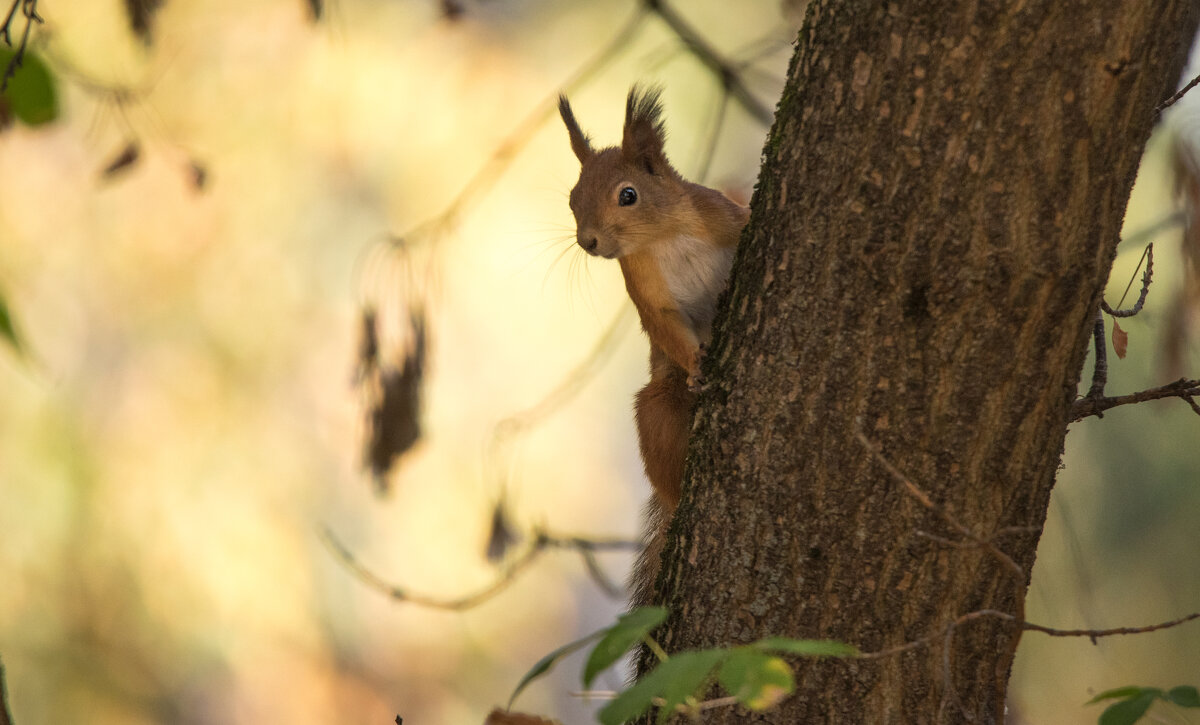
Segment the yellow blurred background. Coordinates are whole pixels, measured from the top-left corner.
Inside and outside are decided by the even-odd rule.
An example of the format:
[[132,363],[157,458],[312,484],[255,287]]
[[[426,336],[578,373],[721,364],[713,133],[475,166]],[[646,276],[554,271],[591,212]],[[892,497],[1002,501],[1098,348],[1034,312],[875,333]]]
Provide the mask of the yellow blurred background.
[[[494,504],[503,494],[515,529],[634,539],[646,486],[636,448],[629,401],[645,375],[645,342],[628,314],[602,371],[512,445],[503,493],[488,447],[498,423],[537,404],[582,363],[626,303],[618,268],[577,252],[566,197],[578,171],[557,119],[548,116],[489,192],[476,197],[451,224],[409,239],[401,257],[384,242],[445,210],[498,146],[617,34],[639,7],[636,2],[466,2],[454,18],[438,2],[336,0],[316,23],[303,0],[171,0],[156,17],[150,47],[133,36],[119,0],[73,0],[38,7],[47,22],[34,45],[61,79],[62,117],[36,130],[17,124],[0,134],[0,287],[28,348],[24,356],[0,348],[0,646],[15,723],[392,723],[479,723],[542,654],[611,621],[625,606],[596,587],[577,555],[550,551],[496,598],[460,613],[393,601],[349,572],[318,536],[325,526],[378,576],[423,594],[447,599],[483,588],[498,574],[484,556]],[[1030,594],[1030,619],[1062,628],[1145,624],[1200,610],[1200,421],[1176,400],[1075,425]],[[1025,723],[1095,722],[1088,693],[1121,685],[1200,684],[1200,624],[1164,632],[1092,643],[1027,636],[1019,656],[1012,703]],[[385,324],[398,299],[422,299],[431,325],[422,439],[400,462],[383,497],[360,467],[364,429],[361,393],[352,385],[362,304],[382,304]],[[718,85],[660,20],[649,16],[600,72],[571,92],[576,115],[601,145],[618,141],[625,92],[635,80],[663,83],[671,159],[691,179],[702,171],[721,96]],[[743,77],[769,109],[781,89],[794,27],[779,2],[676,4],[717,51],[749,64]],[[1173,231],[1164,232],[1148,309],[1128,324],[1131,357],[1114,363],[1109,391],[1124,392],[1163,382],[1156,362],[1163,305],[1180,279]],[[748,199],[766,129],[731,102],[705,181]],[[587,723],[596,704],[578,698],[578,655],[522,695],[518,708]],[[1172,209],[1165,140],[1148,159],[1128,227],[1150,224]],[[1140,254],[1123,248],[1109,293],[1118,297]],[[101,170],[133,140],[141,151],[135,164],[112,175]],[[609,577],[623,581],[629,555],[602,556]],[[192,182],[193,161],[207,171],[202,190]],[[601,677],[600,688],[620,687],[620,672]]]

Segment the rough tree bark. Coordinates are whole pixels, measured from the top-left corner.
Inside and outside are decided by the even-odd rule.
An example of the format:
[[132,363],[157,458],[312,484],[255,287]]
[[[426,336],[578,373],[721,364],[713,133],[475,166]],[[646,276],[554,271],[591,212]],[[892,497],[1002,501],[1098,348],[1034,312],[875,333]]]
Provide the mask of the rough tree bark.
[[[750,641],[765,635],[831,638],[878,651],[935,634],[929,645],[877,660],[798,661],[797,694],[773,712],[757,716],[727,708],[706,713],[704,722],[855,723],[1000,722],[1018,627],[990,617],[965,622],[943,638],[954,619],[982,608],[1020,614],[1099,297],[1110,269],[1130,187],[1158,105],[1178,80],[1200,13],[1196,0],[1077,0],[894,2],[816,0],[799,42],[766,151],[752,212],[706,366],[711,385],[700,401],[692,436],[685,492],[667,548],[657,590],[673,615],[659,635],[668,651]],[[859,433],[953,519],[1013,559],[971,542],[890,474]],[[954,547],[920,532],[967,544]]]

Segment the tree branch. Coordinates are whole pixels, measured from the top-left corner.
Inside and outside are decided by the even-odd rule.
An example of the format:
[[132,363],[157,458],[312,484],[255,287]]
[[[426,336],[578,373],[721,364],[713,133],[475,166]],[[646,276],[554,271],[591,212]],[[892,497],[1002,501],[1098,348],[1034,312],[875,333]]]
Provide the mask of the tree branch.
[[1200,619],[1200,612],[1195,612],[1172,620],[1139,627],[1120,627],[1105,629],[1060,629],[1025,621],[1009,613],[997,610],[985,609],[967,613],[953,620],[947,626],[929,635],[897,646],[873,652],[862,652],[852,657],[859,659],[874,660],[906,652],[929,644],[943,637],[957,627],[972,621],[985,618],[994,618],[1018,624],[1022,630],[1036,632],[1055,637],[1087,637],[1092,640],[1111,636],[1147,633],[1171,628]]
[[1103,398],[1103,394],[1107,381],[1107,347],[1105,337],[1105,325],[1102,310],[1097,310],[1093,327],[1093,338],[1095,358],[1092,383],[1084,400],[1097,400]]
[[[580,553],[587,566],[589,558],[599,551],[636,550],[641,547],[641,543],[622,539],[592,539],[581,537],[554,536],[543,531],[536,531],[532,542],[527,549],[504,566],[496,580],[481,589],[469,594],[448,598],[439,598],[416,593],[386,581],[360,562],[332,533],[328,528],[323,528],[318,532],[320,538],[349,570],[364,583],[395,600],[437,609],[461,611],[475,607],[497,595],[513,583],[519,574],[548,549],[573,549]],[[612,584],[605,578],[596,580],[606,589]]]
[[1155,108],[1154,111],[1156,117],[1161,114],[1164,110],[1177,102],[1186,94],[1195,87],[1200,84],[1200,75],[1198,75],[1174,94]]
[[[1138,298],[1133,307],[1125,310],[1115,310],[1108,306],[1105,300],[1101,296],[1101,308],[1111,316],[1119,318],[1132,317],[1141,311],[1147,296],[1152,277],[1153,251],[1153,242],[1146,246],[1138,265],[1139,269],[1144,260],[1146,264],[1146,268],[1142,278],[1142,287]],[[1132,285],[1133,279],[1132,277],[1118,304],[1118,309]]]
[[1187,402],[1196,413],[1200,416],[1200,408],[1195,399],[1200,393],[1200,380],[1192,379],[1182,379],[1159,387],[1125,395],[1112,397],[1090,394],[1072,403],[1069,422],[1076,422],[1090,416],[1103,417],[1104,412],[1114,407],[1173,397],[1178,397]]
[[723,87],[752,115],[763,124],[768,126],[774,121],[774,112],[751,93],[735,66],[726,60],[692,27],[663,0],[642,0],[643,7],[659,16],[685,45],[692,54],[703,63],[717,76]]

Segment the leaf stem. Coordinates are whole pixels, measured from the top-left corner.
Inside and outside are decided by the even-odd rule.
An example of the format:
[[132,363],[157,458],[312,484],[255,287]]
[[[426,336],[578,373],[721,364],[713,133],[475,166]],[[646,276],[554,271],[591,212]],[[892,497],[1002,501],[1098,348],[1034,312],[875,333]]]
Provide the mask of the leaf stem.
[[647,634],[643,636],[643,640],[647,646],[660,662],[665,662],[670,658],[665,651],[654,638]]

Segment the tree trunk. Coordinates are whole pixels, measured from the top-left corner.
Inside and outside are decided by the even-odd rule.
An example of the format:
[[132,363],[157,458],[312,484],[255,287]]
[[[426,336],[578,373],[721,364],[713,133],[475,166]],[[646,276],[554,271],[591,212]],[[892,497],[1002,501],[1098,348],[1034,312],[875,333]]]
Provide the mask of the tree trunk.
[[673,615],[658,636],[668,651],[746,642],[769,635],[836,639],[873,652],[930,637],[925,645],[878,659],[798,661],[796,695],[763,716],[727,708],[706,713],[705,722],[855,723],[1002,722],[1005,690],[1020,627],[989,615],[951,624],[971,611],[1002,610],[1019,618],[1099,297],[1110,269],[1130,188],[1158,104],[1174,89],[1200,14],[1196,0],[860,2],[816,0],[799,39],[733,275],[707,362],[711,388],[701,396],[692,435],[684,495],[668,543],[657,591]]

